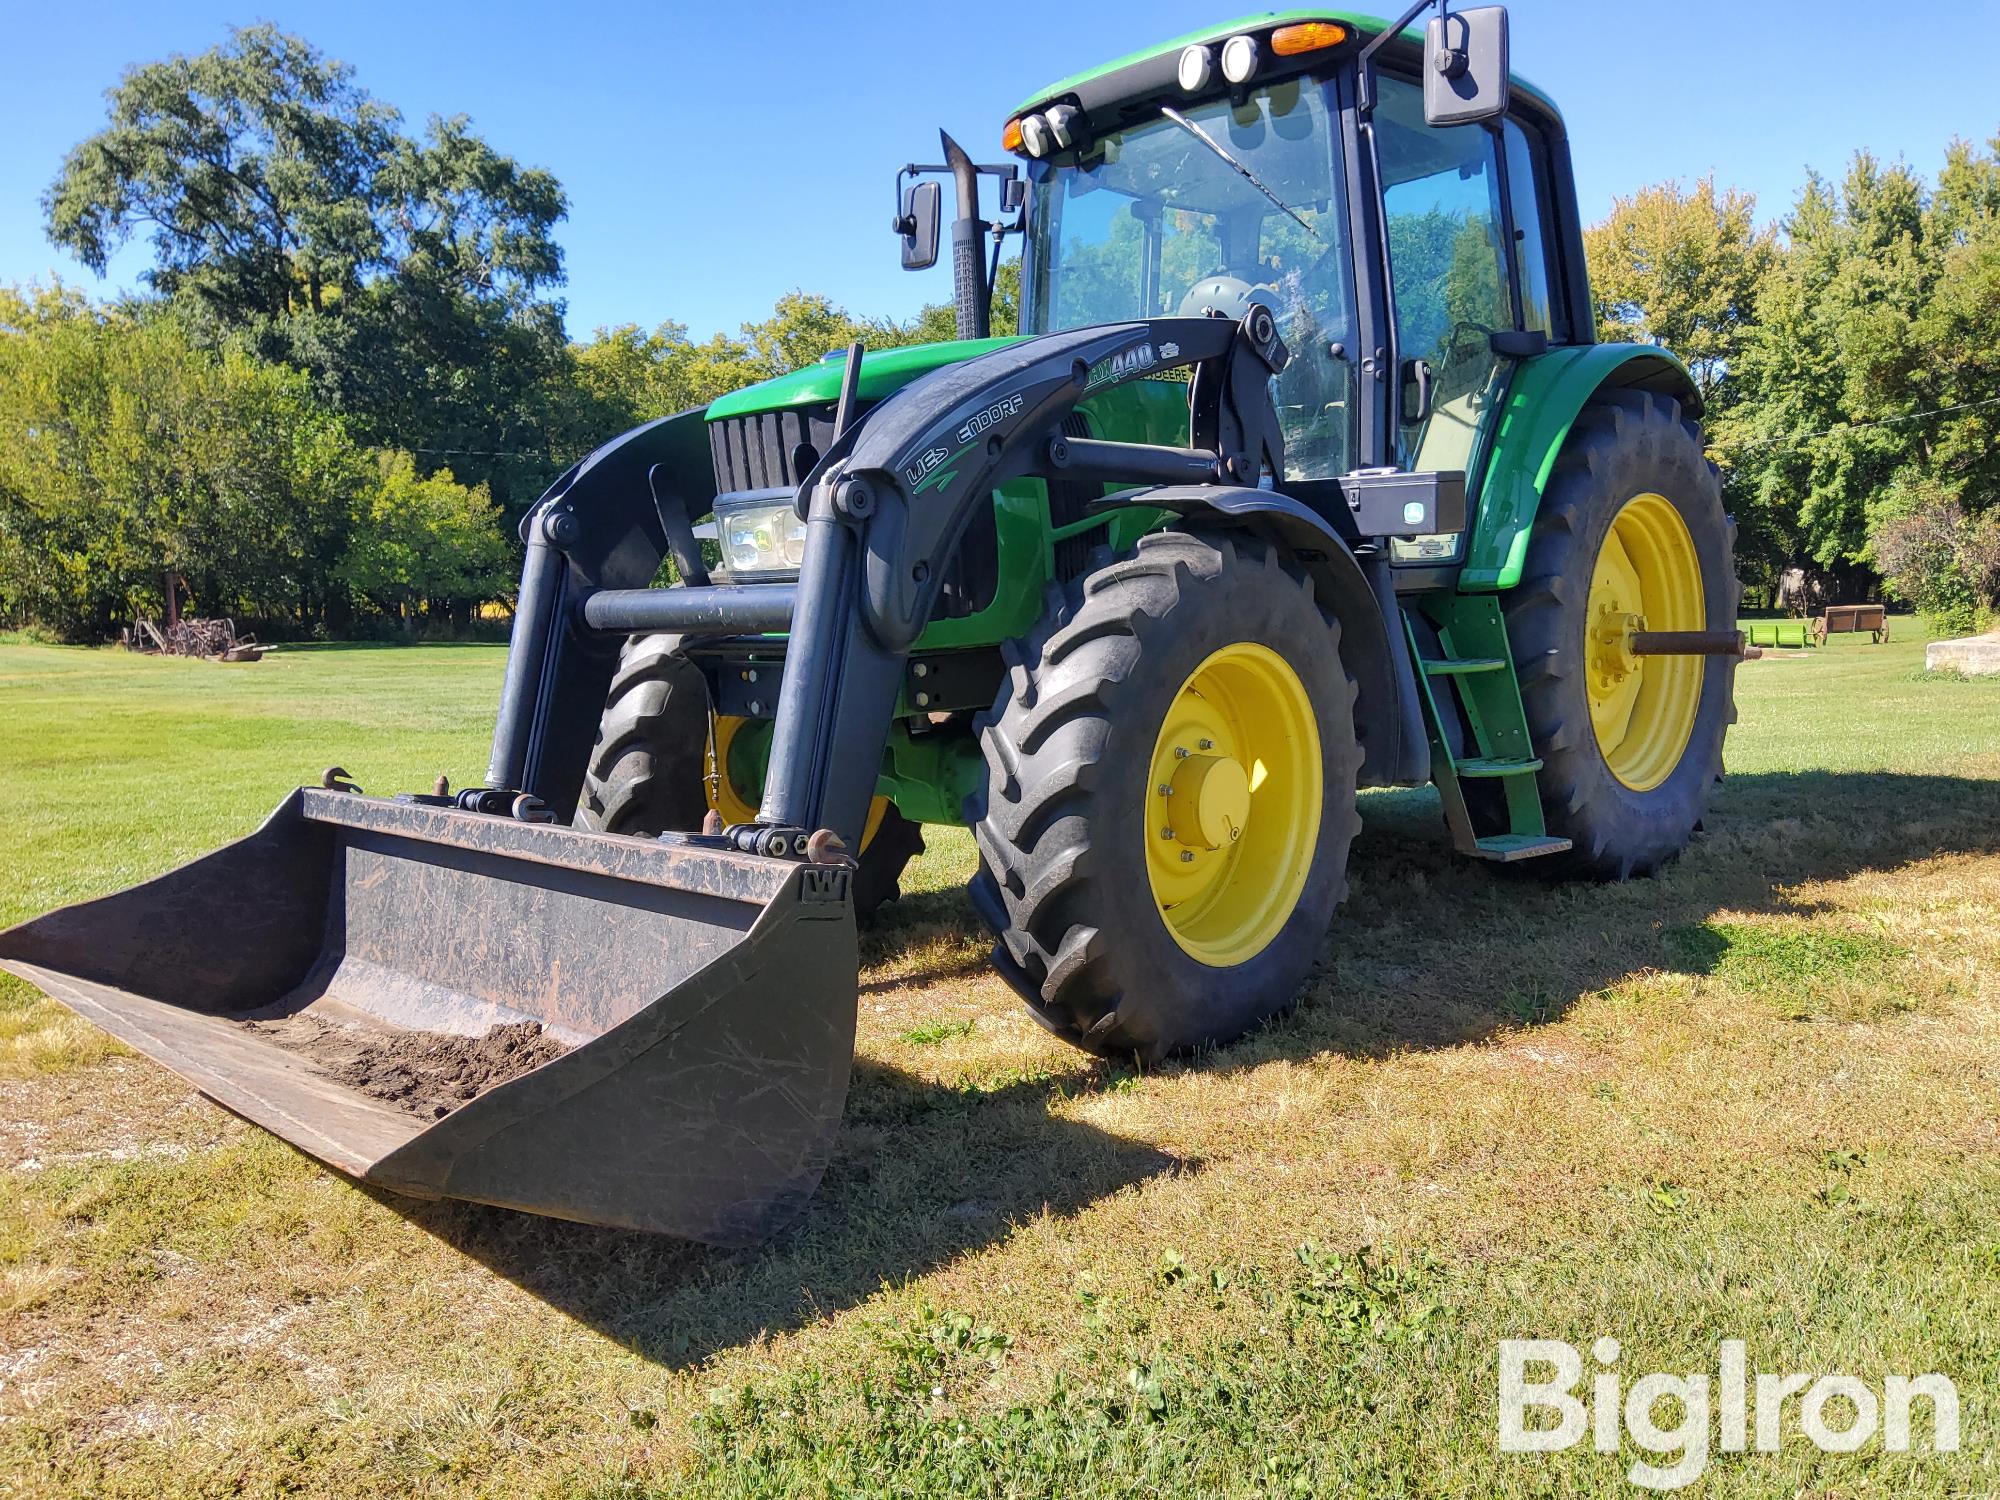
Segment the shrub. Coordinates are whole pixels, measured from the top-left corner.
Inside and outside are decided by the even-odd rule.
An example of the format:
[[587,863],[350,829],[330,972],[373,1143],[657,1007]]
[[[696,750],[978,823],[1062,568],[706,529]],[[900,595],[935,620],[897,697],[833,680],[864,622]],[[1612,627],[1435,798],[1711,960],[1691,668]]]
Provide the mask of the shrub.
[[1955,495],[1934,480],[1905,481],[1890,497],[1872,527],[1870,546],[1888,592],[1919,610],[1937,635],[1963,635],[1975,632],[1989,614],[2000,588],[2000,512],[1970,514]]

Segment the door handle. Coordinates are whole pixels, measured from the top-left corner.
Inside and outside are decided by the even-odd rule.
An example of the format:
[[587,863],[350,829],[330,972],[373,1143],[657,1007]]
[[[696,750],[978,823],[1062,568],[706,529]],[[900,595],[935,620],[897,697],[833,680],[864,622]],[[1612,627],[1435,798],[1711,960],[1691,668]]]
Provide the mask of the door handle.
[[1434,372],[1427,360],[1419,358],[1404,361],[1400,397],[1403,424],[1407,426],[1419,425],[1430,417],[1433,407]]

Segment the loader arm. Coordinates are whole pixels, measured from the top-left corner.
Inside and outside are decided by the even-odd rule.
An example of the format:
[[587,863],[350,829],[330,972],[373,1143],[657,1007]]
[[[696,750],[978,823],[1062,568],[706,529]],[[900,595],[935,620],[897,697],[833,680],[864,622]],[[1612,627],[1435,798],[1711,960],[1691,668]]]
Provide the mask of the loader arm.
[[1191,450],[1109,443],[1104,477],[1142,484],[1167,469],[1215,478],[1283,473],[1282,440],[1268,394],[1269,377],[1286,356],[1270,319],[1260,313],[1240,324],[1214,319],[1151,320],[1047,336],[932,373],[906,387],[870,414],[847,452],[830,454],[801,490],[809,537],[759,822],[778,829],[832,828],[851,843],[857,838],[872,795],[907,652],[930,621],[948,561],[974,513],[998,485],[1021,475],[1051,475],[1059,462],[1050,449],[1064,418],[1086,397],[1120,382],[1191,366]]

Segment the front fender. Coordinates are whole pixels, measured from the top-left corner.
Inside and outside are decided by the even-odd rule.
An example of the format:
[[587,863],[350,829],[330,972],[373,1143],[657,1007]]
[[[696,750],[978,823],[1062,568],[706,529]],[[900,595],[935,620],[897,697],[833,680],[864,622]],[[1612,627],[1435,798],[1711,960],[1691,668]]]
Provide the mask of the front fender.
[[1519,584],[1531,531],[1548,478],[1577,417],[1599,390],[1641,388],[1675,396],[1692,415],[1700,415],[1701,399],[1685,367],[1663,348],[1626,344],[1599,344],[1555,349],[1521,363],[1510,381],[1481,485],[1467,555],[1457,586],[1467,592],[1504,590]]

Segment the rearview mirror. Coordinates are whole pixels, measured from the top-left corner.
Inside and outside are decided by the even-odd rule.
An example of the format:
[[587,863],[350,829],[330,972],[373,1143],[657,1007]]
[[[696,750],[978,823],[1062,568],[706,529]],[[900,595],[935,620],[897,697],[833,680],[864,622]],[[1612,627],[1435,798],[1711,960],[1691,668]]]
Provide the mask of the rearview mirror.
[[941,216],[941,185],[936,181],[921,181],[911,185],[905,192],[901,211],[893,227],[901,238],[901,262],[903,269],[912,271],[928,269],[938,260]]
[[1503,115],[1510,105],[1509,22],[1504,5],[1454,12],[1431,20],[1427,25],[1425,52],[1425,115],[1427,124],[1437,127],[1480,123]]

